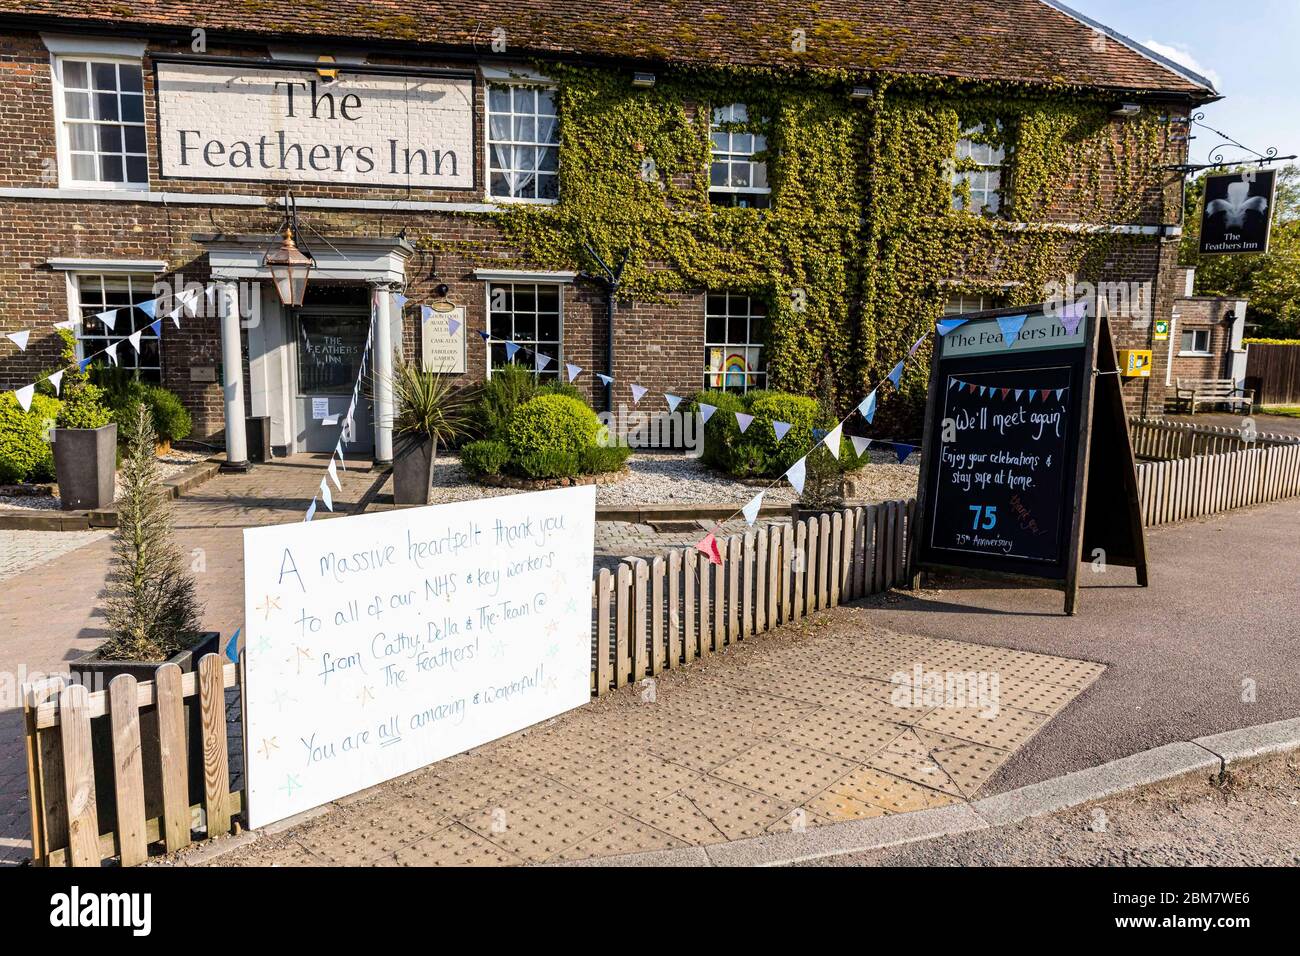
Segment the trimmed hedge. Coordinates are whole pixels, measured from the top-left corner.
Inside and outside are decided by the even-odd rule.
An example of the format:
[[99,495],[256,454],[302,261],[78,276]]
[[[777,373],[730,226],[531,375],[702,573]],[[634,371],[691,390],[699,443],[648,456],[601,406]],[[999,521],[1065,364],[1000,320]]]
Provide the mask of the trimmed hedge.
[[505,442],[492,439],[484,439],[466,444],[461,450],[461,464],[473,474],[486,475],[497,475],[510,460],[510,448]]
[[152,421],[159,440],[169,442],[183,440],[192,433],[192,418],[175,394],[160,386],[148,384],[135,379],[114,382],[108,389],[108,403],[112,409],[113,419],[119,423],[119,433],[124,431],[126,423],[138,404],[143,403],[149,409]]
[[47,439],[47,432],[58,419],[61,403],[56,399],[40,394],[34,395],[29,411],[24,412],[13,393],[5,393],[0,396],[0,483],[46,482],[55,480],[52,445]]
[[576,456],[582,449],[594,445],[600,428],[600,421],[592,409],[579,400],[566,395],[553,394],[537,396],[524,403],[512,414],[505,428],[505,437],[514,459],[519,460],[528,455],[546,452],[564,452],[574,455],[576,469]]
[[[742,396],[727,392],[705,391],[693,396],[688,409],[698,411],[700,404],[712,404],[718,409],[705,426],[704,462],[734,477],[779,477],[796,461],[807,453],[822,436],[816,430],[827,430],[837,423],[832,413],[815,398],[770,390],[752,390]],[[845,469],[858,466],[849,438],[842,438],[838,467]],[[753,415],[754,419],[745,432],[741,432],[735,417],[736,411]],[[774,421],[784,421],[792,426],[783,438],[778,442],[773,425]]]
[[480,423],[492,421],[497,435],[467,444],[461,451],[462,465],[473,474],[483,476],[505,474],[532,479],[568,478],[583,474],[594,474],[621,470],[631,450],[622,446],[605,446],[600,443],[605,431],[596,414],[580,397],[576,389],[566,383],[551,383],[536,390],[532,397],[519,403],[503,421],[500,416],[509,403],[526,391],[519,375],[507,370],[501,386],[480,405]]

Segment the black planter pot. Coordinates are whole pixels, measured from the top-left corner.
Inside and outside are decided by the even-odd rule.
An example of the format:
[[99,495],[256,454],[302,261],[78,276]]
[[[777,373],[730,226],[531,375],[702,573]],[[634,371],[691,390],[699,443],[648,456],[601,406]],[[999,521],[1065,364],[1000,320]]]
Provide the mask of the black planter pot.
[[[134,676],[140,682],[153,680],[156,669],[164,663],[174,663],[185,673],[195,672],[199,660],[208,653],[220,653],[220,632],[203,632],[194,646],[178,653],[165,661],[147,662],[106,660],[97,657],[97,650],[69,662],[71,679],[86,686],[89,692],[107,690],[112,679],[123,674]],[[91,720],[97,809],[101,834],[113,830],[116,822],[111,725],[109,715]],[[162,793],[157,710],[151,705],[140,710],[140,734],[146,810],[146,818],[161,816]],[[184,705],[188,753],[202,753],[201,712],[195,698],[193,703]],[[204,788],[202,760],[188,761],[189,801],[191,805],[202,801]]]
[[421,439],[415,436],[397,436],[394,440],[393,481],[394,503],[398,505],[425,505],[429,503],[432,483],[432,469],[436,456],[436,441],[432,438]]
[[95,429],[54,429],[53,453],[62,509],[67,510],[92,510],[107,507],[115,498],[115,486],[117,424],[112,423]]

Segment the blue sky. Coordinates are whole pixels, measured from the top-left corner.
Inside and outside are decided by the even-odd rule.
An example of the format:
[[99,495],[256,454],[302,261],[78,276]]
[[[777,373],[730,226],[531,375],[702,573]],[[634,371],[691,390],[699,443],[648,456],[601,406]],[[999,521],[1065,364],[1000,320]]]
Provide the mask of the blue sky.
[[[1065,4],[1213,80],[1224,100],[1205,107],[1205,122],[1258,151],[1276,145],[1279,155],[1300,154],[1300,4],[1297,0],[1242,0],[1228,4],[1206,0],[1064,0]],[[1204,163],[1208,152],[1221,141],[1207,130],[1192,127],[1191,160]],[[1241,151],[1233,150],[1226,155],[1234,157]]]

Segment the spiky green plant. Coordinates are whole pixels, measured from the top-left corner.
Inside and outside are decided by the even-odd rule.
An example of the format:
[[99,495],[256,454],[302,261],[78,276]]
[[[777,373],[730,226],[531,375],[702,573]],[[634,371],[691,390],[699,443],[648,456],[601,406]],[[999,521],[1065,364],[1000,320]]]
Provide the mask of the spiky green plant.
[[476,396],[469,387],[456,384],[453,377],[439,372],[421,370],[417,365],[408,362],[397,364],[391,381],[396,412],[393,422],[394,435],[420,439],[433,438],[438,446],[444,447],[467,434],[471,425],[470,404]]
[[111,638],[100,648],[100,658],[133,661],[161,661],[192,645],[200,628],[202,608],[196,597],[194,580],[174,539],[168,504],[160,486],[155,450],[157,438],[149,409],[141,402],[124,418],[123,429],[127,449],[119,470],[122,492],[118,502],[118,525],[114,534],[113,555],[104,596]]

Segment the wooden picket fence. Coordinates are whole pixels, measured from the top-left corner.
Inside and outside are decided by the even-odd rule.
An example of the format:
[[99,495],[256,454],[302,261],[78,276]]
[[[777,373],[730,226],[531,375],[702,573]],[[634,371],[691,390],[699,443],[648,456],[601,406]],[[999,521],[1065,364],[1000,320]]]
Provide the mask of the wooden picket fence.
[[[158,667],[153,681],[138,681],[130,675],[116,676],[105,691],[91,692],[81,684],[50,681],[24,687],[25,734],[34,864],[52,866],[98,866],[116,856],[124,867],[144,863],[150,844],[162,843],[169,852],[189,846],[197,829],[211,836],[228,833],[242,806],[241,792],[231,791],[224,690],[240,684],[239,668],[218,655],[208,653],[199,662],[197,671],[183,674],[175,663]],[[115,820],[109,832],[101,832],[96,792],[93,722],[97,717],[109,720]],[[202,753],[190,753],[186,701],[201,708]],[[156,753],[147,753],[141,737],[142,709],[156,713]],[[204,793],[201,803],[191,805],[189,768],[196,759],[202,762]],[[159,769],[157,792],[146,792],[145,760]]]
[[650,560],[627,559],[614,572],[602,568],[594,583],[592,691],[597,696],[709,656],[754,635],[799,620],[812,613],[902,584],[912,577],[911,535],[916,501],[901,500],[854,507],[785,524],[775,524],[717,540],[722,563],[716,564],[696,548],[671,550]]
[[1154,526],[1300,495],[1300,444],[1289,443],[1162,461],[1142,462],[1137,465],[1139,496],[1144,526]]
[[1217,426],[1157,419],[1134,418],[1130,418],[1130,433],[1135,454],[1139,459],[1166,460],[1189,458],[1198,455],[1210,455],[1270,446],[1300,444],[1300,438],[1278,433],[1258,433],[1250,440],[1246,439],[1240,427]]

